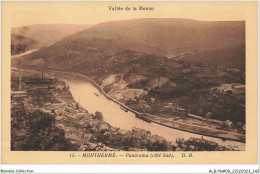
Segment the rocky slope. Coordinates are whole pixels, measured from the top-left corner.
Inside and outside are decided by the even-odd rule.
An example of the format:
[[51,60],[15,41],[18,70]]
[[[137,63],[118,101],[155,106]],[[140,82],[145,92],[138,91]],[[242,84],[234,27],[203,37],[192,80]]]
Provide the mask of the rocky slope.
[[129,84],[137,82],[140,80],[140,76],[137,76],[135,79],[132,74],[131,78],[130,83],[128,83],[124,80],[123,79],[123,75],[121,74],[111,74],[103,80],[101,86],[107,94],[119,101],[123,102],[124,103],[128,100],[136,100],[137,98],[141,98],[148,94],[148,91],[146,91],[142,89],[136,89],[127,87]]

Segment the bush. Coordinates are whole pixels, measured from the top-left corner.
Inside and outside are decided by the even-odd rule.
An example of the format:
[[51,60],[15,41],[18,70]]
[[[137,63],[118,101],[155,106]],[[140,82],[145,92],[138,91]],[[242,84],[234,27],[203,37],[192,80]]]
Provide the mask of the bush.
[[[49,151],[70,151],[79,149],[76,145],[71,144],[69,140],[66,139],[64,135],[64,131],[58,128],[54,125],[55,119],[50,115],[46,113],[42,112],[38,110],[31,112],[33,113],[28,113],[24,112],[25,108],[17,108],[17,110],[12,111],[12,123],[11,146],[11,150],[19,150],[28,151],[32,150],[36,151],[40,150]],[[16,119],[18,115],[21,119]],[[20,131],[24,134],[19,134]],[[16,131],[18,127],[19,131]],[[20,125],[19,127],[16,125]]]
[[100,112],[96,111],[95,113],[95,117],[99,120],[103,120],[103,114]]

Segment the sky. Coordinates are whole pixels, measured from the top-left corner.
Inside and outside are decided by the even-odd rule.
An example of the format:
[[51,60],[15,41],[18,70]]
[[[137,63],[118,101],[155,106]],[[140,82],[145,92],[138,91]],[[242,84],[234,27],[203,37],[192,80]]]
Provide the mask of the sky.
[[[249,8],[254,3],[246,2],[119,2],[113,1],[115,2],[5,2],[2,6],[4,12],[10,13],[11,19],[11,26],[16,27],[37,24],[52,24],[56,23],[75,24],[95,24],[110,21],[133,19],[140,18],[185,18],[206,21],[224,21],[245,20],[245,8]],[[154,11],[133,11],[132,7],[136,7],[139,8],[139,6],[149,7],[153,7]],[[122,7],[124,11],[110,11],[108,6],[118,7]],[[125,7],[130,7],[131,10],[125,12]]]

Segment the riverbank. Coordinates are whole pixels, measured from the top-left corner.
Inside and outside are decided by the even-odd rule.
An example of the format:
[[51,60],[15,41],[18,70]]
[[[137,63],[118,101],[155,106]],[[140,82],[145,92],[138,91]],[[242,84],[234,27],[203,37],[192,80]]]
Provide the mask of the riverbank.
[[[62,81],[59,80],[53,84],[52,94],[53,98],[48,102],[44,99],[45,93],[38,93],[36,97],[29,96],[24,98],[17,99],[12,99],[12,141],[14,145],[12,149],[15,150],[26,150],[15,142],[20,140],[25,143],[26,143],[24,139],[22,140],[19,132],[28,132],[26,124],[18,132],[13,125],[16,125],[22,122],[27,123],[26,117],[20,117],[20,121],[14,114],[21,110],[25,110],[27,115],[38,113],[40,115],[47,115],[47,117],[54,118],[54,126],[61,132],[59,136],[63,137],[64,141],[68,142],[74,149],[70,148],[65,150],[75,150],[99,151],[113,150],[140,151],[175,151],[173,150],[181,151],[190,150],[194,151],[199,150],[232,150],[225,147],[221,146],[214,142],[200,139],[192,139],[186,140],[182,139],[178,139],[174,142],[167,141],[162,137],[157,135],[153,135],[148,131],[138,128],[134,128],[129,131],[114,127],[105,122],[103,119],[102,113],[98,112],[94,114],[88,113],[88,111],[83,108],[73,99],[68,86]],[[45,129],[44,130],[40,130],[36,133],[46,134],[49,135],[50,133],[49,129]],[[47,143],[50,147],[55,138],[50,135]],[[28,150],[50,150],[42,145],[44,147],[37,149],[25,149]],[[28,84],[27,88],[35,92],[39,88],[31,88]],[[26,137],[24,138],[29,139],[30,137]],[[42,142],[44,140],[38,140]]]
[[[230,140],[240,142],[245,142],[245,129],[244,124],[240,123],[234,123],[229,120],[224,121],[213,119],[211,118],[212,114],[211,112],[207,113],[210,115],[207,118],[200,116],[188,113],[186,109],[180,107],[173,102],[166,100],[159,100],[154,98],[150,98],[147,91],[140,92],[141,89],[128,88],[129,84],[126,77],[124,80],[123,74],[111,74],[101,81],[99,84],[101,84],[99,88],[104,89],[103,93],[108,94],[111,99],[120,105],[123,110],[133,112],[137,118],[144,120],[148,122],[152,122],[158,124],[171,128],[193,133],[200,135],[218,138],[225,140]],[[128,79],[130,79],[135,82],[141,80],[145,77],[132,75]],[[156,84],[164,82],[167,79],[161,78]]]

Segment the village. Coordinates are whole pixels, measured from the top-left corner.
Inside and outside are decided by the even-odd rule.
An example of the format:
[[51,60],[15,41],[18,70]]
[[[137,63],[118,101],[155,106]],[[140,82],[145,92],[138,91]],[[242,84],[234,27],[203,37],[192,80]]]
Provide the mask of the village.
[[[228,120],[224,121],[212,119],[212,113],[210,112],[207,113],[206,117],[195,115],[187,112],[187,110],[175,104],[171,103],[164,103],[164,107],[159,108],[157,105],[158,110],[156,114],[151,114],[146,112],[144,113],[138,114],[138,117],[144,120],[149,122],[153,122],[172,128],[200,134],[201,135],[205,135],[224,139],[228,139],[243,142],[245,142],[245,125],[243,123],[234,125],[233,121]],[[140,108],[146,108],[151,107],[147,102],[143,100],[139,100],[138,107],[139,111],[148,111]],[[151,101],[154,102],[154,100]],[[151,106],[154,107],[154,105]]]
[[42,70],[35,71],[27,69],[22,69],[20,64],[19,68],[12,68],[11,90],[11,107],[12,131],[11,136],[12,146],[12,150],[69,150],[92,151],[116,151],[120,150],[135,151],[196,151],[211,150],[209,151],[236,150],[219,145],[215,142],[197,138],[189,138],[187,141],[180,137],[176,137],[176,142],[167,141],[161,136],[151,134],[149,131],[135,127],[130,131],[114,127],[104,121],[102,112],[90,113],[79,105],[73,98],[69,90],[70,88],[65,82],[50,76]]

